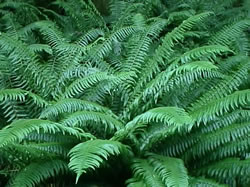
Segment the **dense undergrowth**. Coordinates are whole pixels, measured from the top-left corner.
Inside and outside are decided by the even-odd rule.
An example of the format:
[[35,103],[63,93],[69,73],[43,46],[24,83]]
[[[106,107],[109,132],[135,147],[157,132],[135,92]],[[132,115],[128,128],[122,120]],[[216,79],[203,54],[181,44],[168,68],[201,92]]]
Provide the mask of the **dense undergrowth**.
[[250,186],[250,64],[249,54],[250,50],[250,13],[248,0],[185,0],[181,1],[165,0],[123,0],[98,1],[84,0],[62,0],[52,1],[18,0],[14,1],[4,0],[0,3],[0,143],[0,186],[22,187],[39,186],[78,186],[179,187],[210,187],[220,186],[245,187]]

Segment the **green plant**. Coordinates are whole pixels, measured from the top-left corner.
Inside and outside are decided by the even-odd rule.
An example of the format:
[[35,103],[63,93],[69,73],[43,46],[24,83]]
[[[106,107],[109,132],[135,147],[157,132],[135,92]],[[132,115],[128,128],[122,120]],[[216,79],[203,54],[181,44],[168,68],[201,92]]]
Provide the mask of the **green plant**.
[[[250,108],[249,71],[250,67],[249,50],[249,30],[250,22],[247,2],[225,1],[223,5],[213,7],[213,12],[209,11],[214,3],[191,0],[178,3],[159,1],[110,1],[110,14],[102,16],[91,1],[58,0],[44,6],[35,1],[5,1],[0,4],[0,50],[0,118],[1,122],[0,141],[0,185],[13,186],[72,186],[75,182],[86,186],[94,183],[101,186],[110,186],[126,185],[130,187],[143,186],[174,186],[178,187],[197,186],[249,186],[249,154]],[[219,12],[229,7],[237,15],[233,21],[227,12]],[[101,177],[111,174],[122,179],[113,181]]]

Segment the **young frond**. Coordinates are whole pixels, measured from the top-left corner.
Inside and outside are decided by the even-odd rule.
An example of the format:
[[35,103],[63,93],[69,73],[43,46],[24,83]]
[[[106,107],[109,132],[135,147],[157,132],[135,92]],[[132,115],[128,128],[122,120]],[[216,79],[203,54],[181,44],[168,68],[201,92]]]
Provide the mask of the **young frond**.
[[86,141],[88,142],[81,143],[72,148],[70,152],[69,153],[70,159],[69,168],[74,171],[77,175],[76,180],[76,184],[82,174],[88,172],[86,171],[90,169],[94,170],[99,167],[106,160],[111,156],[119,155],[121,153],[129,155],[129,151],[128,147],[116,141],[95,139],[97,140]]

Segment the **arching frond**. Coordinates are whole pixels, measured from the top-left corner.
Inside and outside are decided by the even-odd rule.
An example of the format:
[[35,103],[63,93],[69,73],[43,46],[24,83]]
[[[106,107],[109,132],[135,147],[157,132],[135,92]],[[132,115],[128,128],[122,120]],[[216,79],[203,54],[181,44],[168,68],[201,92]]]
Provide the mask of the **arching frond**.
[[149,159],[150,159],[152,164],[154,167],[154,171],[161,177],[163,181],[166,186],[186,187],[189,186],[188,183],[188,178],[187,171],[182,160],[175,158],[161,156],[155,155],[150,155]]
[[75,129],[70,127],[66,127],[58,123],[53,122],[46,120],[32,119],[29,119],[25,120],[18,120],[5,127],[4,129],[0,130],[1,147],[9,143],[14,142],[20,142],[30,133],[34,131],[39,132],[43,131],[44,133],[48,132],[49,133],[54,133],[59,132],[64,134],[66,133],[75,136],[79,138],[86,136],[87,137],[92,137],[93,139],[93,136],[89,134],[85,134]]
[[104,125],[104,126],[106,130],[110,129],[111,131],[118,130],[119,130],[124,127],[123,123],[120,121],[110,116],[110,115],[99,112],[89,111],[80,111],[72,114],[67,117],[65,118],[67,119],[62,120],[61,123],[66,125],[69,126],[85,126],[88,122],[92,122],[93,124],[91,124],[92,126],[96,123],[100,125]]
[[76,181],[77,182],[82,174],[87,172],[88,168],[94,170],[99,167],[100,167],[100,165],[112,155],[118,155],[122,152],[126,154],[128,154],[128,147],[116,141],[106,140],[101,140],[97,139],[99,140],[93,140],[78,144],[77,146],[73,147],[71,151],[69,153],[70,159],[69,168],[75,172],[76,172],[77,176]]
[[215,118],[216,115],[220,115],[226,112],[228,112],[232,109],[237,108],[241,106],[246,105],[250,100],[250,90],[244,90],[242,91],[237,91],[234,93],[223,98],[211,101],[212,102],[207,103],[204,105],[194,105],[191,110],[190,113],[190,114],[194,120],[195,118],[198,122],[202,121],[206,122]]
[[122,139],[124,138],[138,128],[140,128],[142,124],[156,123],[160,122],[167,126],[171,127],[172,131],[179,130],[179,131],[184,130],[189,130],[191,129],[193,125],[193,121],[189,115],[182,109],[175,107],[159,107],[150,110],[134,118],[133,120],[126,124],[125,128],[118,131],[113,138],[114,139]]
[[66,162],[61,160],[55,159],[51,160],[42,160],[35,162],[34,162],[27,166],[25,168],[18,172],[18,174],[10,180],[9,184],[14,187],[29,186],[29,187],[38,185],[39,183],[44,181],[49,178],[54,177],[61,173],[61,174],[66,172],[68,171],[67,164]]
[[189,177],[189,186],[192,187],[202,186],[203,187],[227,187],[227,185],[220,184],[210,179],[203,178],[199,178]]
[[40,116],[40,118],[48,118],[57,116],[63,113],[71,113],[82,110],[93,111],[99,112],[103,112],[107,114],[113,115],[111,110],[110,110],[107,108],[97,104],[97,103],[92,102],[78,99],[70,98],[66,98],[64,99],[57,101],[59,102],[54,103],[46,108],[42,113]]
[[148,186],[156,186],[163,187],[165,186],[161,179],[161,178],[158,174],[154,173],[154,168],[149,164],[147,160],[141,159],[135,159],[132,166],[133,172],[135,177],[140,179],[143,180],[147,187]]
[[231,43],[242,34],[242,32],[248,28],[249,28],[250,24],[250,20],[243,20],[238,22],[237,22],[229,26],[225,26],[223,29],[218,32],[213,36],[211,38],[209,42],[209,43],[214,44],[218,44],[226,46],[230,46]]

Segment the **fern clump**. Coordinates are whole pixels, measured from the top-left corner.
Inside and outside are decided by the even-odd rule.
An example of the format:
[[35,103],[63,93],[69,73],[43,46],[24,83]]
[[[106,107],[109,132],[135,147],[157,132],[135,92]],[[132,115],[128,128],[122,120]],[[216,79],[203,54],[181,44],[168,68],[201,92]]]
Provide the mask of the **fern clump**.
[[31,0],[3,0],[0,4],[0,162],[0,186],[30,187],[35,186],[83,186],[176,187],[216,186],[245,187],[250,185],[249,159],[250,151],[250,61],[249,54],[250,48],[249,35],[250,21],[248,0],[220,0],[211,2],[202,0],[174,1],[147,0],[143,1],[115,0],[90,1],[64,0],[39,1]]

